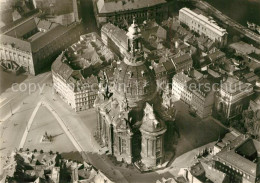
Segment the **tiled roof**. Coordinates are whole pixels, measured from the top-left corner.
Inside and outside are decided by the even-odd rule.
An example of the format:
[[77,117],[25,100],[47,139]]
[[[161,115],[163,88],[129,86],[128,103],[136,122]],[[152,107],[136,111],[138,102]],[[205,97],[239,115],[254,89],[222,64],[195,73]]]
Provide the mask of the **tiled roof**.
[[231,94],[233,94],[240,93],[245,91],[250,92],[249,87],[252,86],[251,84],[243,82],[237,79],[232,77],[228,77],[226,81],[225,82],[221,84],[221,89]]
[[172,60],[176,65],[181,64],[183,64],[185,62],[192,62],[192,59],[190,55],[189,54],[185,54],[180,56],[176,58],[175,58]]
[[250,57],[255,59],[259,61],[260,61],[260,53],[258,54],[257,54],[254,52],[249,54]]
[[18,38],[23,38],[23,36],[29,32],[30,32],[35,29],[37,29],[37,26],[34,18],[31,18],[29,19],[23,23],[19,25],[18,25],[11,30],[6,33],[6,35],[7,35]]
[[203,76],[203,74],[195,69],[191,69],[189,72],[190,77],[195,78],[193,79],[200,80]]
[[[37,23],[37,27],[40,29],[42,29],[46,30],[46,31],[51,29],[57,26],[58,24],[45,20],[41,20],[39,19],[37,17],[37,19],[35,18],[36,23]],[[36,20],[38,19],[38,20],[38,21]]]
[[190,170],[190,173],[198,179],[203,182],[210,183],[208,182],[221,183],[226,182],[227,176],[226,174],[213,168],[212,162],[209,162],[202,160],[200,162],[192,166]]
[[178,72],[180,73],[175,74],[173,78],[174,80],[178,80],[179,82],[183,84],[187,83],[193,79],[191,78],[182,72]]
[[225,57],[225,54],[222,52],[218,50],[219,51],[217,51],[213,53],[208,55],[209,59],[213,62],[216,60],[220,59],[221,58]]
[[212,168],[212,166],[210,162],[203,162],[202,160],[201,164],[205,172],[205,176],[210,180],[215,183],[220,183],[227,182],[227,175],[224,173],[220,171],[218,171]]
[[260,54],[260,49],[258,49],[255,47],[242,41],[238,41],[240,42],[233,43],[228,46],[234,49],[239,52],[246,54],[250,54],[254,52],[258,54]]
[[105,61],[109,62],[110,60],[101,59],[103,53],[108,55],[113,54],[106,58],[110,59],[114,57],[113,53],[107,48],[104,45],[100,40],[101,38],[95,33],[90,33],[80,36],[80,41],[74,44],[68,49],[59,56],[52,65],[52,72],[59,75],[62,78],[68,83],[72,83],[76,84],[77,82],[77,87],[74,87],[75,91],[79,89],[80,90],[82,89],[84,83],[98,83],[97,77],[92,75],[93,73],[93,67],[97,65],[101,64]]
[[[20,49],[24,51],[35,52],[36,52],[50,43],[58,37],[62,35],[68,31],[78,26],[77,24],[73,24],[69,26],[68,27],[49,22],[50,21],[43,20],[39,20],[41,19],[35,17],[31,17],[27,19],[26,19],[21,24],[21,22],[11,28],[8,29],[11,29],[4,34],[0,40],[2,44],[13,44],[14,42],[15,47]],[[28,38],[23,37],[30,32],[35,32],[33,33],[35,34]],[[42,28],[46,30],[48,32],[39,32],[38,28]]]
[[16,48],[27,52],[29,52],[33,51],[31,49],[31,44],[29,42],[19,39],[6,35],[0,34],[0,43],[2,44],[11,45],[9,46],[13,45],[15,49]]
[[104,33],[110,34],[108,35],[114,39],[114,41],[115,41],[119,43],[126,49],[127,49],[127,39],[126,32],[118,27],[110,23],[106,23],[108,24],[103,25],[101,29],[101,31],[106,32]]
[[207,96],[209,96],[207,95],[213,92],[211,85],[212,87],[212,84],[208,79],[204,78],[199,81],[196,82],[198,82],[197,85],[196,89],[193,90],[193,93],[200,96],[204,98]]
[[42,36],[35,40],[31,43],[32,47],[32,51],[35,52],[52,42],[54,39],[62,35],[72,29],[79,25],[76,24],[73,24],[69,26],[68,27],[60,25],[57,26],[51,30],[46,32]]
[[254,180],[255,182],[254,178],[259,176],[260,174],[259,164],[260,162],[258,160],[254,162],[246,158],[247,155],[251,154],[256,152],[257,159],[259,159],[260,146],[260,142],[257,141],[247,137],[245,135],[241,135],[238,137],[229,144],[223,148],[220,152],[215,155],[214,159],[221,162],[225,162],[228,166],[231,165],[231,166],[237,168],[235,169],[241,170],[246,173],[251,181]]
[[167,61],[162,63],[167,71],[169,72],[174,71],[174,67],[173,63],[169,60],[167,60]]
[[43,9],[47,8],[51,8],[49,7],[52,6],[54,10],[54,14],[57,15],[65,14],[67,13],[71,13],[73,11],[72,0],[35,0],[35,1],[37,8]]
[[151,0],[147,1],[143,0],[130,0],[132,1],[126,0],[115,0],[107,2],[104,1],[106,0],[98,0],[97,3],[98,13],[108,13],[121,11],[125,11],[129,10],[136,9],[144,8],[157,5],[159,4],[166,3],[166,1],[164,0]]
[[154,69],[156,74],[163,72],[167,71],[166,70],[166,69],[162,63],[154,63],[153,66]]

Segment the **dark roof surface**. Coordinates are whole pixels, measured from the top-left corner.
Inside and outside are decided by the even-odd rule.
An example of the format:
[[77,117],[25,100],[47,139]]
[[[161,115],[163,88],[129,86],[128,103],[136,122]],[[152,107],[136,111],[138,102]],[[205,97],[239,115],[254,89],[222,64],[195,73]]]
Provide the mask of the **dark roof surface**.
[[154,6],[159,4],[166,3],[166,1],[164,0],[151,0],[147,1],[143,0],[134,0],[128,1],[130,0],[117,0],[106,2],[104,1],[106,0],[97,0],[97,8],[99,13],[109,13],[113,12],[130,10],[135,9],[145,8],[150,6]]
[[231,141],[231,143],[224,147],[220,152],[215,155],[215,159],[219,161],[224,162],[223,161],[239,169],[243,170],[243,172],[246,172],[249,176],[250,174],[250,180],[254,180],[254,178],[259,176],[260,174],[259,164],[260,162],[258,161],[254,162],[242,156],[252,154],[252,151],[257,152],[257,156],[259,156],[260,148],[260,142],[259,142],[248,137],[244,135],[240,135],[239,137],[235,138],[235,140]]

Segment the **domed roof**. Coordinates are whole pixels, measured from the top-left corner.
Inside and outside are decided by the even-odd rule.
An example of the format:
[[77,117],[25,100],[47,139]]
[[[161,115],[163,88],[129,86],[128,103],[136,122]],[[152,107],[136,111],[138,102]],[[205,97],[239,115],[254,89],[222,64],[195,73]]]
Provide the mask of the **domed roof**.
[[126,98],[129,103],[130,107],[132,103],[136,103],[140,101],[145,102],[150,100],[155,96],[156,90],[156,81],[155,76],[153,72],[145,63],[146,62],[138,62],[135,64],[128,63],[127,59],[124,59],[126,60],[120,62],[115,70],[114,77],[114,84],[115,82],[114,91],[114,95],[118,98],[124,99]]

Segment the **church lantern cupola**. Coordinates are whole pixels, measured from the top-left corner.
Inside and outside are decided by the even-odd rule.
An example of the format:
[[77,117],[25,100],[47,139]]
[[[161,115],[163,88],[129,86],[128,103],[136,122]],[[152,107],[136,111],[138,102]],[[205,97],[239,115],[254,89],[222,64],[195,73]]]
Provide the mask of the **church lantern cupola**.
[[133,20],[133,22],[129,28],[128,27],[128,31],[126,35],[127,35],[128,39],[128,52],[134,57],[139,53],[142,51],[141,36],[141,31],[137,24],[136,25],[135,20]]

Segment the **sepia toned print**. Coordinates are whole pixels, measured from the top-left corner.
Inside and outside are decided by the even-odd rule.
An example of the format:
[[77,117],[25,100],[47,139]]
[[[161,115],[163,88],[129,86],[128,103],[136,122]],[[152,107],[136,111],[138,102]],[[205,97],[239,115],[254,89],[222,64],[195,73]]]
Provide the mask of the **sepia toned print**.
[[260,183],[259,159],[260,140],[260,1],[256,0],[0,0],[0,173],[0,182],[17,183],[176,183]]

